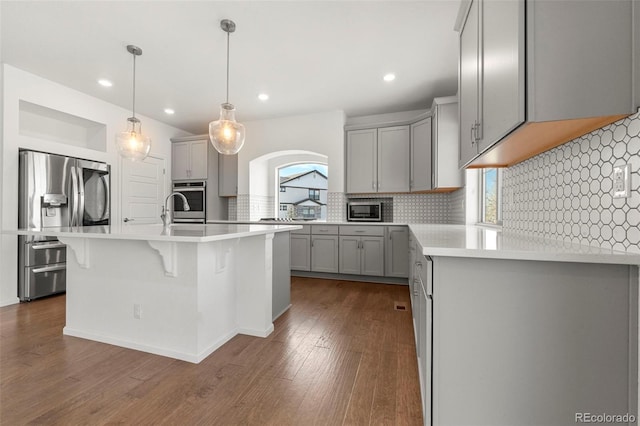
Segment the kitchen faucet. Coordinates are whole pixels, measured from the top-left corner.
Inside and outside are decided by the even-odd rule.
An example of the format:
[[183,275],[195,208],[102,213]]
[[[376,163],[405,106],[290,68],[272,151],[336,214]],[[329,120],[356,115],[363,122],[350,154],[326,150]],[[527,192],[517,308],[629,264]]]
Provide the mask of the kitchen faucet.
[[162,212],[160,216],[162,220],[165,227],[168,227],[171,223],[172,219],[171,218],[171,213],[168,209],[167,205],[170,198],[175,195],[179,196],[182,198],[184,205],[184,211],[189,211],[190,207],[186,198],[182,193],[178,192],[173,192],[166,197]]

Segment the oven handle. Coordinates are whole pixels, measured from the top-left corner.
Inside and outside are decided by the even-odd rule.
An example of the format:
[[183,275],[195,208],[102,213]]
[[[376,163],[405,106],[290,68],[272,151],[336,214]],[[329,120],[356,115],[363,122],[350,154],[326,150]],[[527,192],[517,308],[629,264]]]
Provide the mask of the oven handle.
[[174,186],[173,191],[176,192],[204,192],[205,190],[205,188],[175,188]]

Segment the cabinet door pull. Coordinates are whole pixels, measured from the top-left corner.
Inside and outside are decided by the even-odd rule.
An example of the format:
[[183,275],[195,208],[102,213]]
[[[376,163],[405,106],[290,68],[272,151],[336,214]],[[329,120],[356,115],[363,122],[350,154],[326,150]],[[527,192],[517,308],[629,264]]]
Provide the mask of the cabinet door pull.
[[470,130],[470,134],[471,144],[474,145],[475,143],[475,139],[474,134],[475,124],[471,126]]

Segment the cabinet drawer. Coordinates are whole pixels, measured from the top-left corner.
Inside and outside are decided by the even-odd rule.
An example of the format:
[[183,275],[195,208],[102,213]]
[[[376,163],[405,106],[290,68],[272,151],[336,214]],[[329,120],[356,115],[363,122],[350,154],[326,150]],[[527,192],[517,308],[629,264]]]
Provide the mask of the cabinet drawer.
[[318,235],[338,235],[338,226],[336,225],[311,225],[311,234]]
[[340,235],[368,236],[384,236],[385,226],[370,226],[362,225],[364,226],[356,225],[344,225],[339,227],[339,231]]
[[66,262],[66,245],[58,241],[48,241],[46,242],[35,242],[31,244],[27,244],[24,246],[25,254],[25,266],[48,265],[46,264],[62,263]]
[[310,235],[311,231],[311,226],[309,225],[301,225],[303,229],[299,229],[291,231],[290,230],[291,234],[299,234]]

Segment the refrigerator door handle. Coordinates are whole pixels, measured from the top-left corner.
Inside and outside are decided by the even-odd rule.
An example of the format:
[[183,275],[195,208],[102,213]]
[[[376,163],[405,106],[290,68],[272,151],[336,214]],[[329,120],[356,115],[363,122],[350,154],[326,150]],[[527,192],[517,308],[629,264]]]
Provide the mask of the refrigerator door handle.
[[102,181],[105,189],[104,194],[105,199],[103,212],[102,217],[103,220],[109,218],[110,206],[110,193],[109,180],[108,175],[102,175],[101,178]]
[[69,210],[70,212],[70,226],[78,226],[77,219],[78,194],[78,181],[77,170],[74,166],[71,169],[71,184],[72,184]]
[[65,264],[35,268],[31,271],[35,274],[47,272],[50,272],[64,270],[66,269],[66,262]]
[[78,201],[79,199],[77,210],[77,226],[84,226],[85,199],[85,188],[82,170],[82,167],[78,167],[77,173],[78,191]]

